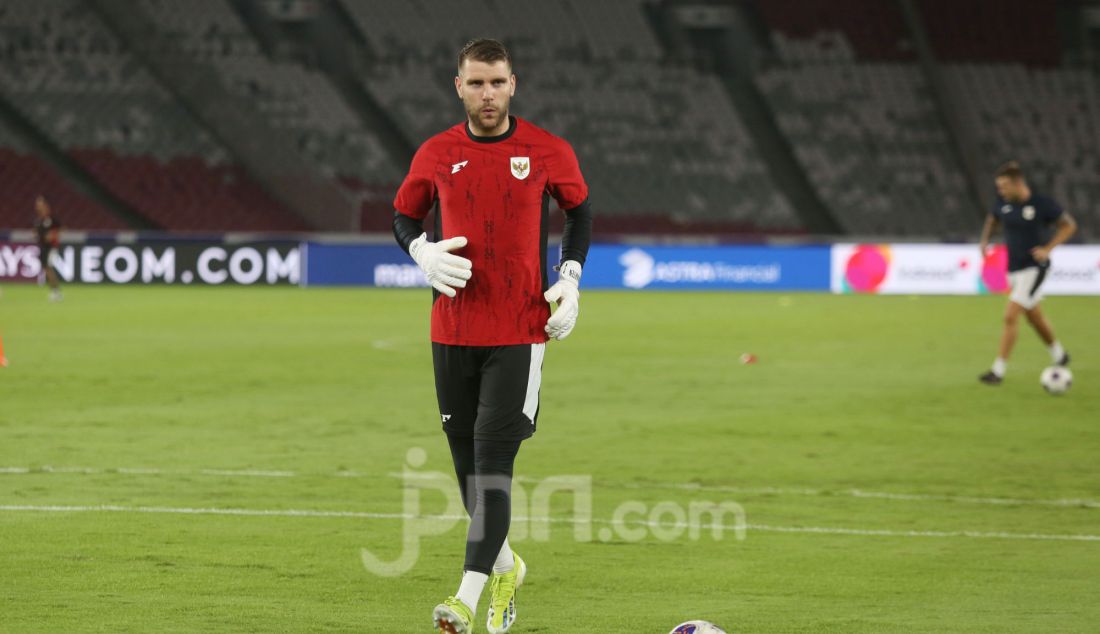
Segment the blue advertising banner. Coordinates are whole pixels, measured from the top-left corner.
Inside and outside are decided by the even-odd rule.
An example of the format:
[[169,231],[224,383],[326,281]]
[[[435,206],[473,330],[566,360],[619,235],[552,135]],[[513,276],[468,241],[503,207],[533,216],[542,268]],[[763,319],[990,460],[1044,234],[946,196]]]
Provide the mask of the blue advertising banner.
[[305,255],[305,264],[303,268],[303,286],[358,286],[411,287],[428,286],[423,274],[409,256],[396,245],[330,244],[310,242],[303,251]]
[[690,247],[655,246],[650,247],[595,245],[591,249],[584,269],[582,287],[589,288],[665,289],[705,290],[828,290],[830,283],[830,246],[734,246]]
[[[648,289],[809,290],[829,291],[830,282],[830,246],[790,246],[642,247],[607,245],[592,245],[584,270],[582,286],[586,288]],[[409,257],[395,245],[344,245],[310,242],[304,250],[303,283],[310,286],[329,285],[356,285],[386,287],[418,287],[427,285],[423,275]],[[550,266],[557,263],[557,247],[548,250]],[[556,275],[551,272],[550,281],[556,280]]]

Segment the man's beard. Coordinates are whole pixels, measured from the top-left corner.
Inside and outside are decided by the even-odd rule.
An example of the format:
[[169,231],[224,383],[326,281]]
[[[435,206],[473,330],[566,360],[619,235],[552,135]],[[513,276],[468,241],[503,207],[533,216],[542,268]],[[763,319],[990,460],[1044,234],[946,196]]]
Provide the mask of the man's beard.
[[495,115],[491,123],[486,126],[481,115],[481,110],[485,105],[478,105],[473,110],[467,109],[468,119],[472,128],[475,132],[486,133],[494,130],[508,119],[509,112],[507,107],[501,108],[497,106]]

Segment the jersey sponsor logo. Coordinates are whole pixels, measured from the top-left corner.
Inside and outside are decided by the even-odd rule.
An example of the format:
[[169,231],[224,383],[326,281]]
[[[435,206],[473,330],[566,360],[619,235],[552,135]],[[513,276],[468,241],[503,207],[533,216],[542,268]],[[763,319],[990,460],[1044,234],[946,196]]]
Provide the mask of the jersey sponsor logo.
[[1001,207],[1001,213],[1006,214],[1010,213],[1012,209],[1011,205],[1006,204]]
[[1033,220],[1035,217],[1035,207],[1030,205],[1023,207],[1022,216],[1024,220]]
[[463,162],[456,163],[452,165],[452,174],[455,174],[462,170],[468,163],[468,160],[461,161]]
[[530,172],[530,161],[529,157],[511,157],[510,161],[511,167],[511,172],[514,177],[520,180],[526,179]]

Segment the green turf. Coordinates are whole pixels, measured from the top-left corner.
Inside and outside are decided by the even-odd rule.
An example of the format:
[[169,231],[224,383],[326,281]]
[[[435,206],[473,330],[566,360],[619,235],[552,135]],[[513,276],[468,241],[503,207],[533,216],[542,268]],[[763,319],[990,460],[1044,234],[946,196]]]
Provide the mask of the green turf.
[[[575,541],[568,496],[554,498],[549,541],[516,540],[532,571],[520,598],[519,632],[664,632],[687,618],[706,618],[736,632],[1095,632],[1100,621],[1100,541],[1021,539],[1022,535],[1100,535],[1100,414],[1096,298],[1052,298],[1043,304],[1074,358],[1075,386],[1066,397],[1048,397],[1036,383],[1047,353],[1025,329],[1006,384],[992,389],[975,381],[994,354],[1003,297],[933,298],[802,295],[585,292],[579,326],[571,338],[547,348],[539,433],[521,452],[518,468],[527,495],[546,477],[591,476],[595,541]],[[361,547],[392,560],[402,549],[403,520],[391,517],[306,517],[9,509],[18,506],[347,511],[385,515],[403,513],[401,473],[409,448],[423,448],[429,461],[416,472],[451,471],[434,401],[425,291],[70,287],[61,304],[48,304],[41,288],[7,286],[0,300],[0,330],[10,367],[0,370],[0,468],[31,469],[0,474],[0,558],[0,632],[430,632],[430,608],[455,590],[463,555],[464,525],[426,519],[424,525],[450,531],[421,539],[418,562],[405,575],[381,579],[363,568]],[[692,501],[737,502],[747,514],[747,537],[659,539],[652,529],[641,540],[598,537],[624,502],[687,508]],[[444,513],[445,497],[424,487],[422,515]],[[217,474],[208,470],[293,471],[281,477]],[[809,527],[879,531],[885,534],[791,532]],[[743,351],[759,355],[756,366],[737,362]],[[1020,499],[999,504],[959,497]]]

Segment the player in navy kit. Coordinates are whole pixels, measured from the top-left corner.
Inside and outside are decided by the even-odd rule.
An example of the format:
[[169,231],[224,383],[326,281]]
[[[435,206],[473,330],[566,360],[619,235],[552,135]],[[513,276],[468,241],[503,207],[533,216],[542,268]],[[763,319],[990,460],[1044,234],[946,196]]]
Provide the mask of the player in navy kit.
[[[987,217],[982,232],[980,246],[983,256],[987,252],[992,231],[999,225],[1003,225],[1008,253],[1008,273],[1011,291],[1004,317],[1004,324],[998,356],[989,371],[978,377],[982,382],[991,385],[998,385],[1003,381],[1008,360],[1016,340],[1019,316],[1023,314],[1048,347],[1054,364],[1064,366],[1069,364],[1069,355],[1055,336],[1039,305],[1043,295],[1042,287],[1050,266],[1050,253],[1058,245],[1069,239],[1076,230],[1076,221],[1052,199],[1035,193],[1031,190],[1018,163],[1014,161],[1004,164],[996,173],[995,180],[998,196],[995,206]],[[1050,237],[1050,225],[1057,227]]]
[[[464,571],[458,592],[433,609],[433,622],[440,632],[470,632],[484,586],[491,582],[487,629],[492,634],[509,631],[516,618],[515,593],[526,573],[526,563],[511,551],[507,538],[511,516],[510,495],[514,462],[522,441],[536,432],[543,356],[548,338],[565,339],[577,320],[581,269],[588,251],[591,228],[588,189],[569,143],[508,112],[517,84],[507,49],[497,40],[481,39],[469,42],[460,52],[455,88],[466,109],[467,120],[423,142],[395,199],[394,235],[423,271],[433,287],[431,333],[437,400],[463,500],[472,520],[467,538]],[[549,202],[552,197],[565,213],[558,281],[550,286],[546,269]],[[435,208],[434,241],[429,242],[422,221]],[[550,303],[559,305],[552,316]]]
[[49,301],[60,301],[62,297],[59,284],[59,277],[52,263],[52,255],[59,245],[60,222],[52,213],[52,209],[44,197],[38,196],[35,201],[35,210],[36,216],[34,228],[39,250],[39,257],[41,270],[50,289]]

